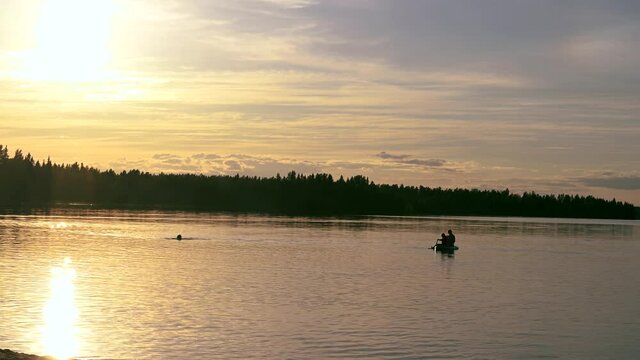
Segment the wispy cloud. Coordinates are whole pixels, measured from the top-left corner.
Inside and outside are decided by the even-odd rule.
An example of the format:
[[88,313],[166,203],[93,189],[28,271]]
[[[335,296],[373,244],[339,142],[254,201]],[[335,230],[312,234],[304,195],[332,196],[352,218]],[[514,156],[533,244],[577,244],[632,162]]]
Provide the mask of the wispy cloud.
[[266,177],[274,176],[278,173],[285,174],[291,171],[296,171],[300,173],[314,173],[321,172],[326,164],[307,161],[300,161],[289,159],[278,159],[270,157],[244,154],[229,154],[225,155],[208,153],[202,153],[186,156],[166,154],[153,154],[149,159],[128,160],[123,158],[108,165],[119,170],[131,169],[135,167],[158,173],[162,172],[169,173],[199,173],[211,175],[233,175],[237,174]]
[[592,187],[596,187],[613,189],[628,190],[640,190],[640,175],[602,175],[602,176],[578,179],[578,181],[587,186]]
[[403,160],[409,158],[410,156],[411,155],[401,154],[403,155],[390,154],[384,151],[379,153],[376,156],[383,159],[399,160]]
[[316,3],[316,1],[312,0],[261,0],[261,1],[278,5],[287,8],[300,8],[308,6]]
[[409,155],[403,154],[399,155],[393,154],[388,153],[383,151],[375,155],[379,158],[401,164],[413,165],[431,168],[438,168],[443,167],[447,165],[447,161],[442,159],[419,159],[413,158]]

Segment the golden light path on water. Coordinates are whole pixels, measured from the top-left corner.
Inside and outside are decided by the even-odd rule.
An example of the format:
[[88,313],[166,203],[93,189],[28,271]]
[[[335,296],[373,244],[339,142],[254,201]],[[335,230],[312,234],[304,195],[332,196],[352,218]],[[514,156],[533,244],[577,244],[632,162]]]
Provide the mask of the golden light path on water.
[[59,360],[68,359],[79,354],[79,344],[77,337],[75,323],[78,316],[77,308],[75,302],[75,290],[74,281],[76,277],[76,270],[72,267],[70,258],[65,258],[62,265],[51,268],[50,289],[50,295],[48,300],[43,309],[43,315],[44,325],[41,329],[41,340],[44,353]]

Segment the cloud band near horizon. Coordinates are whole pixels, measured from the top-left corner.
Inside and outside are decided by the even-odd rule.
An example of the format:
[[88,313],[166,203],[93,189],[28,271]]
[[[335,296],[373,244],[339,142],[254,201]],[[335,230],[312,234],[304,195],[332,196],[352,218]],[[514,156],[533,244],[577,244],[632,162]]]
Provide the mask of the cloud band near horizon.
[[[107,47],[111,58],[103,75],[79,82],[29,78],[21,69],[38,39],[38,1],[7,0],[0,5],[0,137],[3,143],[30,151],[37,157],[106,165],[122,158],[153,171],[191,170],[195,171],[286,172],[285,167],[307,171],[359,171],[377,181],[438,186],[493,186],[562,193],[577,192],[640,202],[636,176],[640,168],[640,101],[640,7],[635,1],[556,1],[516,2],[338,0],[155,1],[103,0],[115,4]],[[71,34],[55,59],[78,61],[81,37]],[[194,153],[221,158],[198,159]],[[157,154],[172,154],[176,157],[153,158]],[[242,154],[253,160],[237,158],[229,154]]]

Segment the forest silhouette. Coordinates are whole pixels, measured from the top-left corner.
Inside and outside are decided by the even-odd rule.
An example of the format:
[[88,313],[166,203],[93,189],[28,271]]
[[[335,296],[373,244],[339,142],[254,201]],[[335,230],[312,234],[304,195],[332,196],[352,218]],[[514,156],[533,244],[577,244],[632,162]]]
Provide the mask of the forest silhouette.
[[102,208],[141,209],[149,208],[204,211],[247,212],[294,215],[457,215],[603,218],[634,219],[638,211],[632,204],[580,195],[543,195],[532,192],[517,194],[508,190],[448,189],[397,185],[377,184],[360,175],[336,180],[329,174],[301,175],[292,171],[285,176],[264,177],[234,176],[209,176],[193,174],[155,174],[134,170],[117,173],[112,170],[104,171],[81,164],[55,164],[49,159],[41,162],[17,149],[11,158],[7,147],[0,145],[0,209],[21,209],[48,208],[80,204]]

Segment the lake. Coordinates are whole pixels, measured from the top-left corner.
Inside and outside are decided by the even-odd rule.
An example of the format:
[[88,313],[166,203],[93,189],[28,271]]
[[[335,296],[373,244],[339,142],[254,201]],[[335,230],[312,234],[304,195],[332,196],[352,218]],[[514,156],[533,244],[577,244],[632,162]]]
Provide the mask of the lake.
[[[23,352],[98,359],[365,358],[413,359],[514,359],[518,358],[637,359],[640,353],[640,221],[455,217],[451,218],[383,217],[318,218],[166,212],[55,210],[43,215],[0,215],[0,347]],[[427,250],[439,235],[450,228],[455,232],[460,250],[450,255]],[[182,233],[183,241],[172,239]]]

